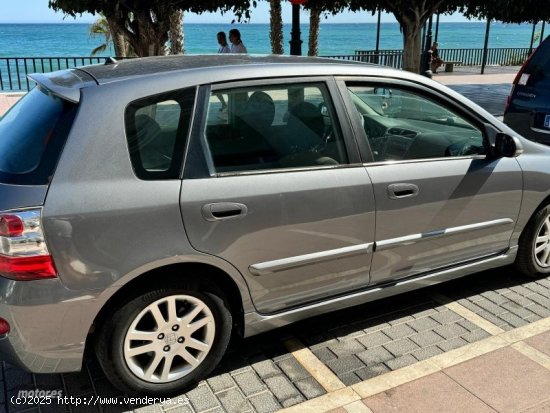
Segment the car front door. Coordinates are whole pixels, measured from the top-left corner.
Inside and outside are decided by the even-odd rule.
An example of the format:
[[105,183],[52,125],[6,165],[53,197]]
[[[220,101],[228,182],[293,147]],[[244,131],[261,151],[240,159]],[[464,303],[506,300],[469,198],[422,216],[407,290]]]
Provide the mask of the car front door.
[[374,197],[369,177],[361,161],[349,124],[338,120],[345,119],[341,101],[334,101],[331,94],[341,99],[333,80],[322,78],[242,82],[202,88],[191,143],[188,151],[181,193],[181,210],[186,231],[193,247],[199,251],[221,257],[231,263],[245,276],[255,306],[259,312],[270,313],[366,287],[368,283],[374,236]]
[[350,110],[354,113],[355,125],[362,136],[366,168],[373,183],[376,205],[376,226],[375,251],[371,268],[371,283],[375,284],[439,270],[459,264],[501,253],[509,248],[510,239],[519,211],[522,194],[522,174],[517,161],[509,158],[491,159],[485,155],[487,146],[486,128],[481,120],[443,94],[413,84],[374,81],[340,80],[339,85]]

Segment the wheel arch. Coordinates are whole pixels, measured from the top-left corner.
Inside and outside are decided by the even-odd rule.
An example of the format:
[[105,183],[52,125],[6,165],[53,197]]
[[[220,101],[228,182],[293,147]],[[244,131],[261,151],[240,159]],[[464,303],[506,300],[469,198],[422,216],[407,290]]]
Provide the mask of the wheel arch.
[[250,305],[248,292],[242,291],[243,287],[228,272],[210,263],[196,262],[184,262],[164,265],[144,272],[120,286],[105,302],[95,316],[86,339],[86,348],[90,347],[90,341],[95,331],[110,315],[115,308],[132,298],[151,289],[151,286],[174,285],[183,280],[190,282],[204,290],[220,294],[227,304],[233,318],[233,335],[240,337],[244,336],[244,314],[247,304]]

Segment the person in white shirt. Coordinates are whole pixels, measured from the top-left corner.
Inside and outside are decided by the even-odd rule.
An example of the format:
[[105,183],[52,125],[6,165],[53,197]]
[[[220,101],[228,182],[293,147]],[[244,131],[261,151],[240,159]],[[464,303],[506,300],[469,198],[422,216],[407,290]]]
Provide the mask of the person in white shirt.
[[231,53],[230,46],[228,45],[226,36],[225,32],[222,31],[217,33],[217,40],[219,45],[218,54]]
[[230,52],[230,53],[241,54],[246,54],[247,50],[242,41],[240,31],[237,29],[231,29],[229,32],[229,39],[231,43]]

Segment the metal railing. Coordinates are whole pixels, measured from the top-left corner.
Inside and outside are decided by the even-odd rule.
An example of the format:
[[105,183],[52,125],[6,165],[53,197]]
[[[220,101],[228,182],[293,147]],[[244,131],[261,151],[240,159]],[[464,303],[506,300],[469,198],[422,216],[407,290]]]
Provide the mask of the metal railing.
[[[520,65],[528,58],[530,48],[487,48],[487,65],[511,66]],[[380,64],[397,68],[402,68],[402,58],[403,54],[402,50],[356,50],[353,56],[357,56],[354,60]],[[456,66],[481,66],[483,63],[483,58],[484,48],[476,49],[439,49],[439,56],[445,61],[450,61],[457,62]]]
[[93,64],[104,63],[107,57],[0,57],[0,91],[10,91],[14,92],[23,91],[28,91],[30,88],[30,83],[26,74],[35,73],[44,73],[87,65]]

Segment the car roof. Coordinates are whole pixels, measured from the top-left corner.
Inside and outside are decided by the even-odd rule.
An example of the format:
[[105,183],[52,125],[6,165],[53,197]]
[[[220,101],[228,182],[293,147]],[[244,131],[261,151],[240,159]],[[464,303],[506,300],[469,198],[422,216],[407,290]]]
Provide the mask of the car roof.
[[312,57],[264,55],[227,54],[217,54],[213,55],[194,55],[160,56],[122,60],[107,64],[87,66],[79,68],[92,76],[100,84],[104,84],[124,78],[144,76],[168,72],[197,71],[212,68],[218,68],[223,71],[239,73],[239,68],[249,67],[255,65],[261,65],[264,71],[282,64],[294,64],[309,67],[313,65],[336,65],[340,64],[351,65],[365,65],[364,63],[344,60],[338,61],[333,59]]

